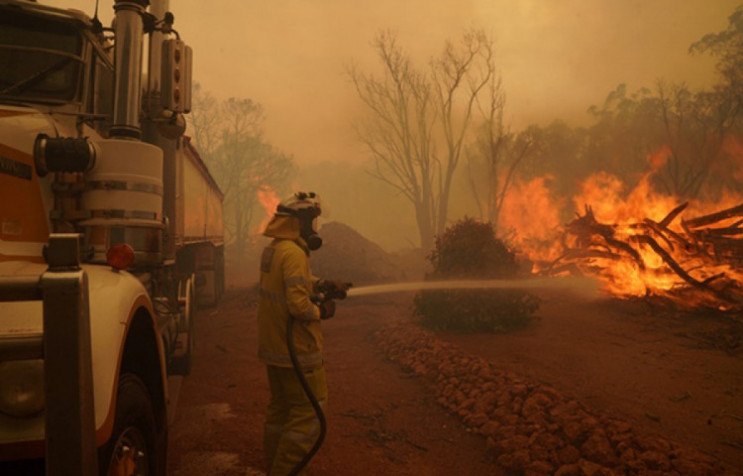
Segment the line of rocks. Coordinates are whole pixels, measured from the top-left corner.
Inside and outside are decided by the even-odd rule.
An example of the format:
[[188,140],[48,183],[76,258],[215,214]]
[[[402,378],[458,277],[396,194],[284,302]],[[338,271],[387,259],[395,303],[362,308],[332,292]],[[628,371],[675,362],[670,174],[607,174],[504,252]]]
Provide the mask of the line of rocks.
[[432,388],[440,404],[459,416],[470,431],[483,435],[487,440],[488,453],[506,474],[553,475],[559,476],[648,474],[667,475],[707,475],[732,474],[715,459],[698,451],[683,447],[661,437],[636,433],[627,422],[590,411],[576,400],[567,398],[548,385],[530,382],[518,375],[497,369],[486,360],[466,353],[456,346],[437,339],[434,334],[407,323],[381,329],[374,336],[387,357],[425,380]]

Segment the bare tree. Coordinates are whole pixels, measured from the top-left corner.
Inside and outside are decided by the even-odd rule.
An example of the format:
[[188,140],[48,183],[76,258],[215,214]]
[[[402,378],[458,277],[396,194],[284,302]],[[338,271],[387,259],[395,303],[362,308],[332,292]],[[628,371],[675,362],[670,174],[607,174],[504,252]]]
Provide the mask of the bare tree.
[[384,70],[381,78],[363,73],[352,67],[348,72],[359,96],[368,109],[369,114],[356,130],[376,161],[372,175],[390,185],[410,201],[414,208],[422,248],[431,249],[435,235],[443,232],[446,225],[452,178],[459,163],[466,137],[470,128],[475,100],[494,73],[493,49],[491,41],[481,32],[470,32],[464,35],[460,44],[447,43],[441,56],[430,61],[427,68],[418,71],[397,43],[397,37],[388,31],[378,34],[373,44]]
[[438,176],[440,182],[438,186],[438,218],[436,230],[439,235],[445,230],[452,179],[459,164],[464,146],[473,118],[473,113],[478,101],[484,92],[489,94],[493,114],[502,113],[503,104],[500,83],[495,71],[493,42],[481,31],[471,31],[464,34],[460,46],[447,42],[443,55],[432,63],[432,70],[441,123],[445,139],[445,155],[442,166],[443,170]]
[[421,246],[427,249],[432,246],[435,226],[433,184],[436,173],[433,138],[434,106],[431,95],[431,85],[426,75],[415,70],[410,61],[398,45],[395,36],[389,32],[383,32],[375,39],[373,45],[384,68],[384,76],[380,78],[363,74],[353,67],[348,71],[360,98],[370,110],[369,116],[357,129],[360,138],[368,148],[375,161],[375,169],[372,174],[398,191],[413,204],[420,237]]
[[500,77],[493,72],[488,79],[484,94],[479,95],[476,102],[481,122],[474,140],[467,148],[468,177],[471,190],[479,209],[481,219],[489,221],[497,233],[500,213],[504,200],[516,176],[517,169],[531,151],[534,141],[529,129],[519,134],[513,134],[504,123],[503,116],[505,98]]

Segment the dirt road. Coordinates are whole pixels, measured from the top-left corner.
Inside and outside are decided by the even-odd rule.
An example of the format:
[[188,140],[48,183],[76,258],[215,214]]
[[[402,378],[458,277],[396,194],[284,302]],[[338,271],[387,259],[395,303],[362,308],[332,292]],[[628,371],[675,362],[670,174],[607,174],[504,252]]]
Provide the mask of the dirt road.
[[[323,447],[312,462],[310,474],[366,475],[375,474],[491,474],[492,465],[485,460],[485,440],[467,432],[460,422],[437,404],[421,382],[395,364],[384,360],[371,337],[375,329],[406,314],[404,300],[399,298],[360,305],[339,305],[339,315],[324,324],[327,349],[325,361],[329,385],[328,434]],[[174,475],[244,475],[247,467],[265,471],[261,450],[262,424],[268,396],[264,369],[255,356],[256,328],[256,301],[252,293],[245,289],[230,292],[218,309],[201,313],[198,325],[197,355],[192,374],[183,381],[176,420],[171,430],[170,473]]]
[[[547,384],[595,411],[627,421],[636,431],[667,438],[701,452],[723,463],[731,475],[743,472],[743,359],[732,344],[728,352],[705,345],[705,337],[724,328],[717,320],[661,317],[645,308],[613,302],[581,303],[559,295],[547,296],[536,323],[526,330],[506,336],[480,335],[435,335],[441,340],[530,381]],[[410,319],[412,296],[401,294],[340,302],[338,316],[323,325],[326,338],[326,366],[330,390],[328,437],[311,465],[309,475],[399,475],[504,474],[484,436],[478,433],[439,403],[432,381],[386,358],[374,332]],[[262,422],[268,397],[264,369],[255,356],[256,324],[256,299],[248,288],[232,289],[218,308],[199,313],[196,358],[192,374],[183,381],[175,424],[171,428],[170,475],[244,475],[247,468],[264,471],[261,448]]]

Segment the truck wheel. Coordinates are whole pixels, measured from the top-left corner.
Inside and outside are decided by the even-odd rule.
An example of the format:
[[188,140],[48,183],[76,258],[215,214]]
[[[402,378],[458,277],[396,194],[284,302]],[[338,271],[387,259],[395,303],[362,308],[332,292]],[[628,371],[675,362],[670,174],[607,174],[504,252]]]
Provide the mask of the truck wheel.
[[99,460],[100,474],[111,476],[155,475],[157,466],[156,439],[156,426],[154,412],[147,388],[139,377],[133,374],[125,374],[120,377],[117,395],[116,410],[113,432],[109,440],[99,451]]

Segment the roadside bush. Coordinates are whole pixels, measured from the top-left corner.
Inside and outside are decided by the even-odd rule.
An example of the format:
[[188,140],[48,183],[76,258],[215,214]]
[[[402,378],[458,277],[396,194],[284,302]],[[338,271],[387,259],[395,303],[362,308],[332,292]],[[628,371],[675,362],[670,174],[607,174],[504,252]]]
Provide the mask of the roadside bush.
[[[415,312],[423,326],[433,329],[460,332],[506,332],[526,325],[540,305],[535,296],[522,290],[493,288],[472,290],[440,290],[419,292],[414,299]],[[497,239],[491,225],[466,217],[450,227],[437,239],[435,248],[428,258],[434,270],[427,276],[427,280],[499,279],[517,278],[518,266],[514,254],[501,240]]]
[[433,266],[433,276],[448,279],[462,278],[467,279],[490,279],[515,277],[518,269],[514,253],[510,251],[502,241],[496,238],[491,224],[478,222],[471,218],[466,217],[445,230],[444,234],[436,238],[435,248],[431,253],[428,258]]

